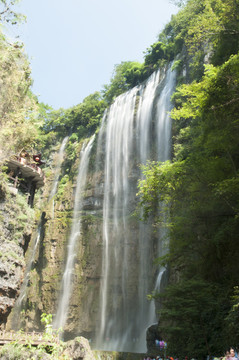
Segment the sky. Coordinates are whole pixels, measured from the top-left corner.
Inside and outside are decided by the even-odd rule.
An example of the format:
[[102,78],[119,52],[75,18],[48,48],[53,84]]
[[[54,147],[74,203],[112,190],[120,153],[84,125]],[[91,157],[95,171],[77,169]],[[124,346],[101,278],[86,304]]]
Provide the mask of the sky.
[[11,37],[20,36],[20,40],[24,42],[26,51],[30,61],[32,72],[32,77],[34,81],[32,90],[39,97],[39,101],[49,105],[56,109],[61,108],[67,108],[81,103],[86,96],[103,89],[104,84],[109,84],[115,65],[125,61],[136,61],[143,62],[146,49],[157,40],[157,36],[163,29],[166,24],[170,21],[171,15],[176,13],[179,9],[169,0],[21,0],[16,10],[27,16],[26,24],[9,29]]

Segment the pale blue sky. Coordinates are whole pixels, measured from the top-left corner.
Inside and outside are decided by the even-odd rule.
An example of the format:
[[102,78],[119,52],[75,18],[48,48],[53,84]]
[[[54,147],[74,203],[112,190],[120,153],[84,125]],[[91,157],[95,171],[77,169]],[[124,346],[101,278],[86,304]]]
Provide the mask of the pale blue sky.
[[88,95],[103,88],[103,85],[109,83],[115,64],[125,61],[136,61],[143,62],[143,52],[156,41],[158,35],[170,19],[172,14],[179,10],[168,0],[25,0],[21,0],[18,9],[27,16],[27,23],[11,31],[12,36],[20,34],[31,63],[32,75],[34,81],[33,90],[35,94],[39,95],[39,100],[50,105],[56,109],[60,107],[68,108],[81,102]]

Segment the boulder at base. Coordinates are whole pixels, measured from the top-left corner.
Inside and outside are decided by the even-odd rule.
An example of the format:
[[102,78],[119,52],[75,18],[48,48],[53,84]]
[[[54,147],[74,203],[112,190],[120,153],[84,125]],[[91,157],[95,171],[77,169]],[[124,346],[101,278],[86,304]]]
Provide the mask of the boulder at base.
[[70,359],[75,360],[95,360],[95,358],[91,349],[89,343],[87,339],[83,337],[76,337],[76,338],[65,343],[65,349],[62,355],[68,355]]

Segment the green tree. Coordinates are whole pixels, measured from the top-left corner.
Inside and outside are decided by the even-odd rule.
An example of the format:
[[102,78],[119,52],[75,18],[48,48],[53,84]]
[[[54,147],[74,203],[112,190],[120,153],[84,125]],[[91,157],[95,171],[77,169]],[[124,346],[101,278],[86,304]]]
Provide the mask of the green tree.
[[[154,69],[164,64],[164,62],[172,61],[174,56],[174,47],[172,42],[163,41],[159,41],[155,43],[149,47],[145,53],[145,64],[144,62],[145,67],[150,67]],[[161,38],[163,37],[161,33]]]
[[137,62],[128,61],[126,62],[122,62],[118,65],[116,65],[111,79],[110,84],[104,86],[103,92],[103,96],[107,103],[111,104],[116,97],[125,92],[136,85],[140,82],[144,80],[148,75],[148,74],[143,65]]
[[88,134],[92,134],[96,130],[100,123],[104,111],[106,107],[106,104],[99,92],[95,92],[84,99],[82,103],[67,109],[61,108],[57,110],[53,110],[48,107],[44,108],[41,117],[45,118],[44,124],[42,128],[45,133],[57,133],[61,138],[66,135],[71,133],[76,132],[80,138]]

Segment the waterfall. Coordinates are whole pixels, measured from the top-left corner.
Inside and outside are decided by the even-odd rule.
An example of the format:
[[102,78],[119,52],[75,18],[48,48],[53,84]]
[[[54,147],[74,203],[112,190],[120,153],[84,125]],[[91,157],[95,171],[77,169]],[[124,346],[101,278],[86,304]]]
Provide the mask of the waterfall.
[[145,164],[148,159],[150,159],[150,127],[152,127],[153,109],[155,94],[156,89],[159,81],[160,71],[157,71],[151,75],[146,84],[145,87],[141,87],[141,91],[137,115],[137,127],[139,155],[139,159],[141,164]]
[[51,191],[49,197],[49,201],[52,200],[52,218],[54,218],[54,197],[56,194],[59,180],[61,168],[62,163],[64,159],[64,153],[67,142],[69,137],[67,136],[63,139],[57,158],[57,165],[54,170],[55,175],[54,178]]
[[77,242],[79,238],[81,230],[81,222],[80,213],[82,209],[82,204],[83,194],[85,187],[89,161],[90,152],[92,147],[95,135],[90,140],[86,140],[83,144],[82,149],[80,155],[80,161],[78,171],[76,186],[76,190],[74,202],[73,221],[70,235],[67,248],[67,256],[65,268],[64,273],[62,279],[60,297],[58,306],[55,318],[53,324],[54,328],[63,328],[66,322],[69,303],[72,287],[72,276],[74,271],[75,259],[77,248]]
[[[157,274],[157,270],[153,262],[157,254],[159,238],[152,234],[150,224],[139,224],[133,215],[136,205],[137,181],[141,176],[138,165],[154,157],[161,160],[168,160],[170,152],[171,123],[168,113],[170,109],[170,97],[173,91],[175,75],[169,70],[165,73],[155,72],[145,83],[132,89],[126,93],[119,96],[111,106],[104,122],[105,134],[105,169],[103,213],[103,242],[102,279],[101,283],[99,328],[97,331],[95,348],[103,350],[111,350],[137,352],[146,352],[146,328],[155,321],[155,309],[152,313],[152,305],[147,299],[147,295],[153,291]],[[155,139],[156,144],[151,143]]]
[[[126,234],[127,230],[126,215],[129,194],[128,190],[129,184],[128,180],[129,164],[129,157],[131,153],[133,130],[134,110],[138,89],[136,88],[120,96],[119,96],[109,110],[107,126],[106,127],[106,135],[105,174],[104,196],[103,213],[103,258],[101,298],[101,310],[100,329],[98,343],[100,347],[104,341],[109,339],[112,328],[106,321],[110,321],[113,326],[117,318],[117,312],[119,308],[119,302],[117,299],[120,295],[121,290],[125,291],[125,286],[121,286],[126,280],[128,261],[126,261],[127,253],[127,247],[123,246],[127,239]],[[111,343],[120,340],[118,330]],[[111,304],[111,319],[108,318],[108,309]],[[109,291],[112,296],[110,305],[108,295]],[[122,321],[119,325],[122,331]],[[113,276],[114,282],[110,280]],[[108,289],[111,285],[112,289]],[[124,265],[122,268],[122,261]],[[123,255],[122,250],[125,252]]]

